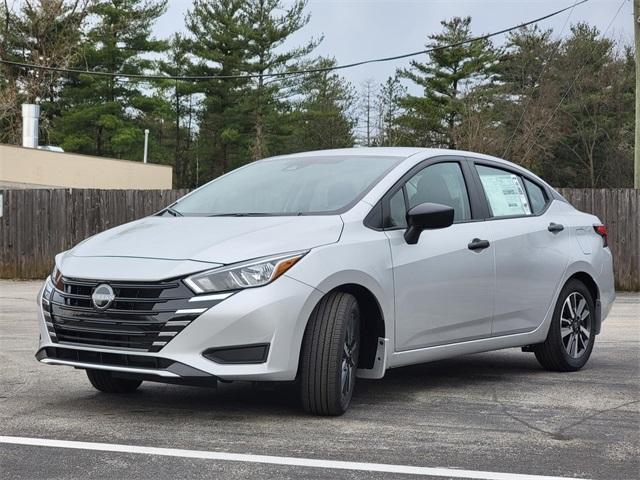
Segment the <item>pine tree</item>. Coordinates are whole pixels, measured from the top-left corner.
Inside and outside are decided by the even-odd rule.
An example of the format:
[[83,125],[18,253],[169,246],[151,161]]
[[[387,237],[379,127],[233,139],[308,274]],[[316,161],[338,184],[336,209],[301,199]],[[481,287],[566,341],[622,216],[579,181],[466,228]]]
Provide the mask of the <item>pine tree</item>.
[[[205,95],[199,121],[199,153],[203,170],[201,177],[206,179],[229,171],[232,167],[245,161],[247,157],[249,121],[243,96],[248,84],[248,79],[215,79],[198,83],[199,91]],[[240,75],[244,73],[248,60],[248,43],[242,8],[244,2],[240,0],[195,0],[193,7],[186,15],[186,25],[192,36],[189,46],[191,52],[197,59],[193,72],[200,75],[219,76]]]
[[282,136],[282,98],[280,94],[286,82],[272,79],[265,79],[264,74],[280,72],[296,68],[304,58],[316,48],[320,40],[311,39],[300,47],[283,51],[282,46],[289,37],[304,27],[309,21],[309,16],[304,13],[307,0],[297,0],[287,7],[281,0],[246,0],[243,5],[244,20],[246,24],[248,44],[248,59],[247,72],[258,76],[251,84],[246,96],[247,109],[251,114],[253,137],[251,141],[251,156],[253,160],[265,157],[274,149],[279,147],[278,137]]
[[[78,75],[70,77],[61,94],[62,115],[54,121],[52,136],[66,150],[84,153],[139,160],[142,156],[144,122],[149,122],[156,111],[162,107],[160,99],[147,96],[144,87],[140,82],[105,76]],[[166,42],[154,39],[151,35],[152,24],[166,10],[167,0],[99,0],[91,10],[96,22],[88,32],[79,68],[97,71],[130,74],[142,74],[153,67],[153,62],[145,58],[145,54],[163,52],[167,47]]]
[[625,57],[618,54],[614,49],[614,42],[607,38],[601,38],[599,30],[585,23],[580,23],[571,27],[571,35],[564,41],[554,70],[556,80],[562,87],[564,101],[558,101],[558,129],[560,133],[552,159],[545,170],[561,184],[569,184],[591,188],[620,185],[615,171],[626,164],[630,166],[632,162],[632,152],[623,150],[619,146],[631,143],[631,135],[623,133],[633,115],[632,93],[634,89],[634,76]]
[[[355,122],[353,117],[356,100],[356,96],[353,86],[339,75],[333,72],[319,72],[306,75],[301,83],[299,94],[302,99],[296,106],[293,118],[295,125],[291,150],[298,151],[351,147],[354,143],[354,132]],[[320,59],[315,65],[321,68],[335,66],[335,59]]]
[[[412,60],[410,69],[401,70],[400,76],[413,82],[424,90],[423,96],[409,95],[402,99],[401,105],[405,111],[398,123],[409,132],[415,144],[425,146],[437,146],[456,148],[456,129],[463,120],[465,97],[469,89],[488,80],[497,57],[489,40],[479,40],[474,42],[449,48],[439,49],[430,53],[427,64]],[[471,17],[455,17],[451,20],[442,22],[443,32],[429,37],[430,41],[426,44],[426,48],[435,48],[472,39],[470,28]]]

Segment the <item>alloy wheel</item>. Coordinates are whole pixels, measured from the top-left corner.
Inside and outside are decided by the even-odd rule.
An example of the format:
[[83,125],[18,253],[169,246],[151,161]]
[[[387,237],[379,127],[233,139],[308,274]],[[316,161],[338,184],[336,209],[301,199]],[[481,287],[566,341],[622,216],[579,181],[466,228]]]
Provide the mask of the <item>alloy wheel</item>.
[[359,348],[359,332],[357,331],[358,321],[356,315],[352,315],[349,320],[343,344],[341,367],[341,394],[343,399],[349,398],[355,382],[355,371],[357,367]]
[[587,301],[584,296],[577,292],[573,292],[568,295],[563,305],[560,320],[560,328],[561,340],[568,355],[573,358],[578,358],[582,356],[587,349],[591,335],[592,315]]

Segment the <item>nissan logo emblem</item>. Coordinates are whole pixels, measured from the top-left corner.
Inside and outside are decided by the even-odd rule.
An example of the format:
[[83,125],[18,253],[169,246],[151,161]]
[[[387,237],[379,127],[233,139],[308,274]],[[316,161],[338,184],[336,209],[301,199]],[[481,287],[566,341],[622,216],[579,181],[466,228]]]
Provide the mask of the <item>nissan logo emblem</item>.
[[107,309],[113,302],[115,298],[114,290],[110,285],[106,284],[99,284],[94,290],[91,297],[93,305],[96,309],[103,310]]

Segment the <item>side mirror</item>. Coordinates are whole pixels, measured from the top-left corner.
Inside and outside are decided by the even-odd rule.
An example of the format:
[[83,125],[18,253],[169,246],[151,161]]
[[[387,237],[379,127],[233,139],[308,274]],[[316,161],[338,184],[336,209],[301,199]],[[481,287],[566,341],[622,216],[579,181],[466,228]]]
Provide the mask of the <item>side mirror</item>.
[[416,244],[422,231],[428,229],[437,229],[449,227],[453,223],[454,217],[454,210],[452,207],[435,203],[423,203],[411,208],[407,214],[407,220],[408,228],[404,235],[405,239],[408,244]]

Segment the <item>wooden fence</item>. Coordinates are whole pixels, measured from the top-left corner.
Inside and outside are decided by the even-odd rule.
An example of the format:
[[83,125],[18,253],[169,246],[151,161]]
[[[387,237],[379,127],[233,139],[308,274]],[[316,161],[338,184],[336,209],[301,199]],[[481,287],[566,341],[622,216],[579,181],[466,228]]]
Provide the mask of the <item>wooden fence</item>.
[[[71,247],[90,235],[153,213],[185,194],[188,190],[107,190],[61,189],[51,190],[2,190],[2,216],[0,220],[0,278],[42,278],[50,272],[54,255]],[[578,209],[596,214],[609,228],[609,241],[613,253],[617,287],[622,290],[640,291],[640,190],[628,189],[560,189],[561,193]]]
[[55,254],[68,249],[84,239],[96,233],[151,214],[158,211],[189,191],[187,190],[107,190],[85,189],[34,189],[30,190],[0,190],[3,198],[2,218],[0,218],[0,278],[15,278],[19,279],[44,278],[52,268]]

